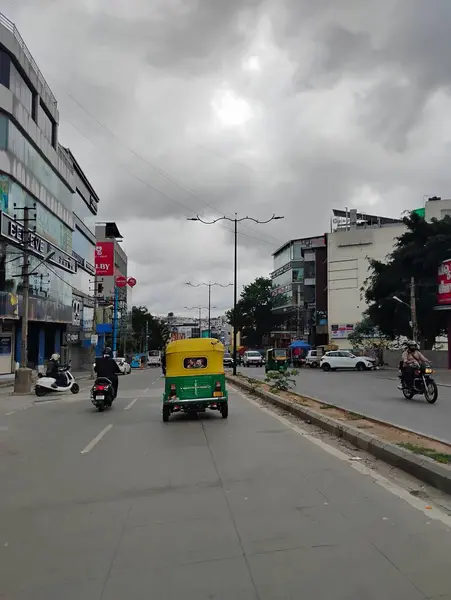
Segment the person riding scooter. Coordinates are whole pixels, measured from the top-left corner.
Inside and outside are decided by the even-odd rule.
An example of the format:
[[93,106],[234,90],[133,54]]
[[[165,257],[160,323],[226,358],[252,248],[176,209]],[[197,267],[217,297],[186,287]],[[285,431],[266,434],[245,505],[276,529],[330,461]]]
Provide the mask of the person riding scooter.
[[118,397],[117,396],[118,390],[118,376],[121,372],[119,367],[117,363],[114,359],[112,355],[112,351],[110,347],[105,347],[103,352],[103,356],[96,359],[95,368],[96,373],[98,377],[102,377],[106,378],[110,380],[113,386],[114,392],[114,398]]
[[406,349],[403,353],[400,367],[402,374],[402,384],[399,389],[402,389],[403,385],[410,389],[413,387],[414,379],[414,372],[417,365],[424,363],[429,363],[428,359],[419,351],[417,343],[414,341],[409,341],[406,345]]
[[60,361],[60,355],[57,353],[53,353],[51,357],[47,368],[46,375],[47,377],[51,377],[55,379],[55,383],[51,386],[56,389],[58,387],[63,387],[67,385],[67,378],[65,374],[60,370],[61,366]]

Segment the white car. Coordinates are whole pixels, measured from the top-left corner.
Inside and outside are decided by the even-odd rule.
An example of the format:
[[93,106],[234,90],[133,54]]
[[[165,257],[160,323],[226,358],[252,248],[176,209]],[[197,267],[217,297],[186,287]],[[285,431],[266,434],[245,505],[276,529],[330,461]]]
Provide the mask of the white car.
[[243,360],[243,366],[246,367],[254,366],[259,367],[263,366],[263,358],[260,352],[256,351],[247,351],[244,353]]
[[375,362],[373,358],[362,356],[355,356],[352,352],[346,351],[330,351],[320,358],[320,366],[323,371],[328,371],[340,369],[355,369],[359,371],[372,370]]
[[131,365],[127,362],[126,362],[125,358],[121,358],[117,357],[115,360],[117,363],[122,374],[126,375],[131,373]]

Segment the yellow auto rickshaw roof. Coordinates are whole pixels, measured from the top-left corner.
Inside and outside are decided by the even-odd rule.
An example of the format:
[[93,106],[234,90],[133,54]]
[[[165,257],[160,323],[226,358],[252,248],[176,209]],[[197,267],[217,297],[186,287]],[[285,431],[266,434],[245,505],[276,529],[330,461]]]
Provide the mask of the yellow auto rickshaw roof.
[[166,346],[166,354],[173,354],[175,353],[188,354],[203,352],[213,352],[215,351],[223,353],[224,351],[224,345],[216,339],[212,338],[193,338],[189,339],[172,341]]

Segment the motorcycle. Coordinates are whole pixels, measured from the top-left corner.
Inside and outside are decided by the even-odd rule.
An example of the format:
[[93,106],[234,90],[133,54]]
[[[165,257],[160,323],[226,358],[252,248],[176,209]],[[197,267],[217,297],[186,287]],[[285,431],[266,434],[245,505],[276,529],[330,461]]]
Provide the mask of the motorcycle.
[[402,369],[400,369],[399,379],[401,380],[402,390],[405,398],[410,400],[415,396],[413,395],[423,394],[427,402],[431,404],[435,403],[438,397],[438,388],[436,383],[432,376],[433,372],[434,372],[431,366],[427,364],[417,364],[414,365],[414,372],[413,387],[407,387],[405,383],[404,384]]
[[38,374],[38,379],[35,386],[35,393],[38,397],[42,397],[52,392],[62,392],[62,393],[70,391],[74,394],[78,394],[80,390],[78,383],[76,383],[74,378],[70,371],[70,366],[65,367],[60,367],[59,372],[64,373],[66,381],[64,385],[56,385],[56,380],[54,377],[44,376],[42,374]]
[[111,407],[114,399],[114,389],[111,381],[104,377],[98,377],[95,381],[93,386],[91,390],[91,401],[93,405],[97,408],[99,412],[103,412],[106,407]]

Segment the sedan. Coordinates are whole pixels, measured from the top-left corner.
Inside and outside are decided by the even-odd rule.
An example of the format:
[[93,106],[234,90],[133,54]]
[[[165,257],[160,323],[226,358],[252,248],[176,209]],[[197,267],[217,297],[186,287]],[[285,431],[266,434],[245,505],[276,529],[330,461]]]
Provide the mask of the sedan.
[[357,356],[348,351],[330,351],[320,358],[320,366],[323,371],[334,371],[338,369],[354,369],[360,371],[370,370],[374,368],[375,360],[369,357],[361,356]]
[[123,358],[116,358],[115,360],[118,365],[122,375],[123,374],[125,375],[131,373],[131,367],[129,363]]
[[230,353],[225,353],[224,355],[223,362],[223,366],[232,368],[234,363],[233,358]]

